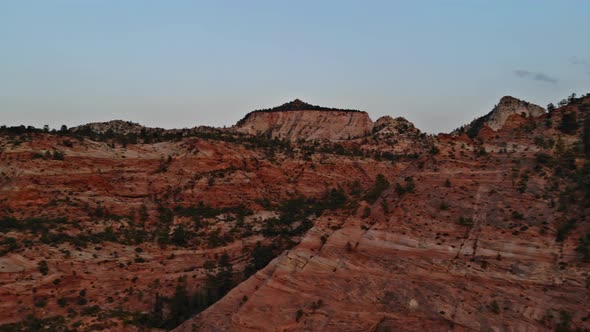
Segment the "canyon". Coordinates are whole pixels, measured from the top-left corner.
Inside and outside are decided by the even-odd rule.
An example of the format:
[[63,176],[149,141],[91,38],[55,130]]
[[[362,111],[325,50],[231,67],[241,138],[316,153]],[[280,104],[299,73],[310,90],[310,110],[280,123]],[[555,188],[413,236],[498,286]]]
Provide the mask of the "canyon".
[[590,330],[590,224],[590,95],[566,100],[554,111],[510,97],[503,97],[491,112],[448,134],[426,135],[404,118],[382,117],[373,122],[366,112],[315,106],[296,100],[272,109],[252,111],[231,128],[150,129],[127,121],[113,121],[51,131],[21,126],[0,129],[0,331],[113,331],[456,331]]

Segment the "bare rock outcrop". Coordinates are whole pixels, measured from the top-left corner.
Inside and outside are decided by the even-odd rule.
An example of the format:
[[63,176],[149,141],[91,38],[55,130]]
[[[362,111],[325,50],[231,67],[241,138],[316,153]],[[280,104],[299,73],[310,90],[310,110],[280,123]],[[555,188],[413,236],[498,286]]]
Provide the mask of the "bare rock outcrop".
[[402,117],[394,118],[390,116],[382,116],[374,123],[373,130],[374,133],[381,137],[386,136],[398,135],[402,135],[407,133],[416,134],[420,134],[420,131],[409,121]]
[[502,129],[510,116],[534,117],[540,116],[546,113],[545,109],[537,105],[509,96],[505,96],[500,99],[498,104],[487,114],[474,120],[469,124],[454,131],[453,134],[458,135],[462,133],[467,133],[468,136],[474,138],[482,128],[487,127],[493,131],[497,131]]
[[262,110],[251,112],[234,126],[234,130],[240,133],[255,135],[263,135],[273,138],[285,139],[290,141],[305,140],[326,140],[333,141],[346,140],[361,137],[369,134],[373,127],[373,123],[366,112],[321,107],[308,104],[297,99],[291,102],[272,109]]
[[[402,118],[382,117],[373,124],[363,112],[328,109],[295,101],[274,109],[253,112],[232,129],[192,128],[150,133],[148,127],[133,141],[133,125],[116,122],[78,132],[50,132],[28,127],[0,128],[0,331],[20,331],[29,326],[41,326],[48,331],[82,330],[137,331],[534,331],[590,329],[588,302],[590,295],[590,198],[587,142],[590,112],[590,95],[570,101],[547,116],[535,117],[539,110],[507,98],[494,110],[509,113],[506,121],[494,113],[483,119],[475,141],[466,134],[429,136]],[[261,133],[292,140],[290,144],[235,132],[261,120]],[[349,140],[344,133],[367,126],[365,135]],[[501,130],[495,131],[488,122],[504,121]],[[520,116],[520,106],[529,108],[527,117]]]
[[505,96],[500,101],[498,105],[489,113],[489,117],[486,122],[489,127],[495,131],[500,130],[511,115],[520,115],[526,117],[530,116],[537,117],[542,115],[546,112],[544,108],[510,96]]

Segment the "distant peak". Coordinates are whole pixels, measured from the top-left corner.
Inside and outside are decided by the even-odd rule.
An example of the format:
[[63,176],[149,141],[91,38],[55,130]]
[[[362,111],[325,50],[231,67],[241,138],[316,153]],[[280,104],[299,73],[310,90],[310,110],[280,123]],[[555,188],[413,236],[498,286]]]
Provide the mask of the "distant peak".
[[490,112],[489,116],[493,117],[497,113],[501,113],[518,114],[525,113],[526,115],[537,116],[544,114],[545,110],[541,107],[537,105],[528,102],[511,96],[503,96],[500,100],[497,106]]
[[511,96],[503,96],[499,102],[489,113],[474,120],[469,124],[452,132],[455,134],[459,134],[464,132],[471,138],[476,137],[483,126],[486,125],[494,131],[500,131],[510,116],[514,115],[537,117],[542,115],[546,112],[545,109],[539,106]]

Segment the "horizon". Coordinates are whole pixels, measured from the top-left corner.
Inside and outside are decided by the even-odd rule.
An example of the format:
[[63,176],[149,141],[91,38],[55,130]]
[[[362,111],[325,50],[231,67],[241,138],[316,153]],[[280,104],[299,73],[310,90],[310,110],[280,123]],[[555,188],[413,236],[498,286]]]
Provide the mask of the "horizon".
[[590,11],[590,3],[579,1],[561,3],[526,1],[515,3],[508,1],[458,1],[414,3],[374,1],[362,4],[348,1],[315,3],[308,1],[293,4],[259,1],[252,3],[206,3],[179,1],[165,3],[136,1],[122,3],[111,1],[78,2],[62,0],[49,3],[37,1],[1,3],[0,35],[4,42],[4,51],[0,56],[0,105],[3,120],[0,125],[69,126],[120,119],[152,127],[179,128],[203,125],[216,127],[231,126],[250,111],[273,107],[297,98],[316,105],[365,111],[374,120],[382,116],[404,117],[428,134],[448,132],[490,111],[502,96],[508,95],[545,107],[573,93],[586,94],[590,77],[590,46],[583,42],[584,13]]
[[[402,116],[394,116],[387,114],[382,115],[378,117],[372,117],[370,113],[362,110],[343,108],[333,108],[328,105],[317,105],[298,98],[293,99],[293,100],[267,108],[261,108],[249,111],[244,114],[241,119],[231,124],[218,126],[212,125],[196,124],[190,127],[169,127],[153,126],[147,125],[141,122],[130,119],[116,118],[104,121],[98,121],[75,124],[71,126],[65,125],[68,129],[96,123],[105,123],[117,121],[127,122],[149,128],[158,128],[166,130],[181,129],[189,129],[202,126],[214,128],[228,128],[234,126],[240,121],[246,118],[250,113],[267,111],[277,107],[292,103],[298,101],[302,102],[311,106],[325,108],[329,111],[330,109],[339,111],[362,112],[366,113],[371,121],[376,122],[379,118],[389,116],[393,118],[404,117]],[[458,124],[456,127],[449,131],[431,132],[426,131],[416,126],[417,129],[425,133],[430,135],[447,134],[465,125],[468,125],[472,121],[485,115],[492,111],[495,106],[493,106],[490,111],[476,116],[471,120],[465,123]],[[44,126],[48,126],[49,130],[59,130],[64,124],[56,126],[51,126],[46,124],[42,126],[32,126],[41,130]],[[511,97],[541,107],[547,111],[546,107],[535,103],[512,96],[502,96],[498,101],[502,98],[507,97]],[[23,124],[11,125],[14,126],[31,126],[31,125],[24,123]],[[6,126],[10,127],[10,125],[0,124],[0,126]],[[584,96],[582,93],[577,96]],[[558,104],[556,102],[551,104]]]

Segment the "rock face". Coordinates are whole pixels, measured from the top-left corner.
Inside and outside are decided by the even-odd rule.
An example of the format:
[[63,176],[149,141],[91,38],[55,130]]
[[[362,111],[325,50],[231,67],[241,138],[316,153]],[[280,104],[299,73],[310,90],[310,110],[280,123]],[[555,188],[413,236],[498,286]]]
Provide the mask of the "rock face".
[[[483,145],[455,137],[442,136],[437,142],[439,152],[435,160],[420,159],[421,167],[392,170],[386,175],[390,182],[400,184],[384,192],[377,203],[361,202],[355,213],[338,213],[320,217],[298,246],[284,253],[204,312],[176,328],[176,332],[205,331],[548,331],[565,325],[583,330],[590,328],[587,301],[589,295],[590,263],[581,259],[577,239],[588,229],[587,221],[563,241],[556,240],[554,229],[562,229],[558,210],[546,204],[552,200],[546,185],[557,179],[546,177],[551,168],[538,164],[539,147],[529,138],[537,135],[552,140],[559,138],[567,146],[574,145],[579,136],[564,136],[558,130],[545,128],[543,119],[529,118],[535,125],[524,129],[525,122],[513,123]],[[590,97],[578,105],[553,112],[553,121],[560,121],[564,113],[581,115],[580,109],[590,109]],[[571,212],[584,220],[590,211],[588,204],[582,203],[581,211]],[[415,185],[409,193],[404,189],[409,177]],[[520,166],[513,166],[516,152]],[[535,168],[543,170],[540,174],[530,171]],[[503,151],[508,145],[509,153]]]
[[[282,131],[289,143],[218,129],[174,131],[149,135],[131,144],[123,125],[118,137],[100,125],[101,134],[89,130],[49,133],[21,128],[0,128],[0,325],[28,320],[21,324],[0,326],[1,331],[18,331],[35,325],[51,331],[76,330],[144,331],[148,330],[211,331],[527,331],[590,329],[588,302],[590,295],[590,203],[588,199],[589,160],[580,147],[590,114],[590,97],[578,99],[548,115],[538,117],[511,115],[497,132],[486,124],[482,141],[448,135],[433,137],[424,134],[403,118],[384,117],[369,125],[362,137],[339,140],[335,129],[315,128],[326,138],[308,142],[294,130],[275,131],[271,125],[260,130],[270,136]],[[253,112],[236,127],[248,122],[250,117],[298,113],[310,124],[321,115],[358,112],[324,109],[294,101],[281,109]],[[297,123],[284,120],[278,128],[297,128]]]
[[366,112],[351,110],[342,110],[319,107],[296,100],[273,109],[251,112],[234,127],[236,132],[254,135],[262,135],[272,138],[286,139],[291,141],[304,140],[325,140],[332,141],[347,140],[364,136],[371,132],[373,123]]
[[420,134],[420,131],[410,122],[403,117],[393,118],[389,116],[383,116],[376,121],[373,126],[373,133],[380,137],[388,136],[392,136],[403,135],[407,133],[416,134]]
[[501,99],[499,103],[488,115],[486,123],[489,127],[495,131],[497,131],[501,129],[508,118],[513,115],[519,115],[527,117],[531,116],[533,117],[537,117],[546,113],[545,109],[537,105],[520,100],[510,96],[506,96]]
[[481,117],[476,119],[469,124],[453,132],[453,134],[458,135],[465,132],[468,136],[472,138],[476,136],[482,128],[487,127],[493,131],[497,131],[503,128],[506,122],[511,116],[532,117],[538,117],[546,113],[545,109],[537,105],[509,96],[504,96],[494,108],[494,109],[487,114]]

